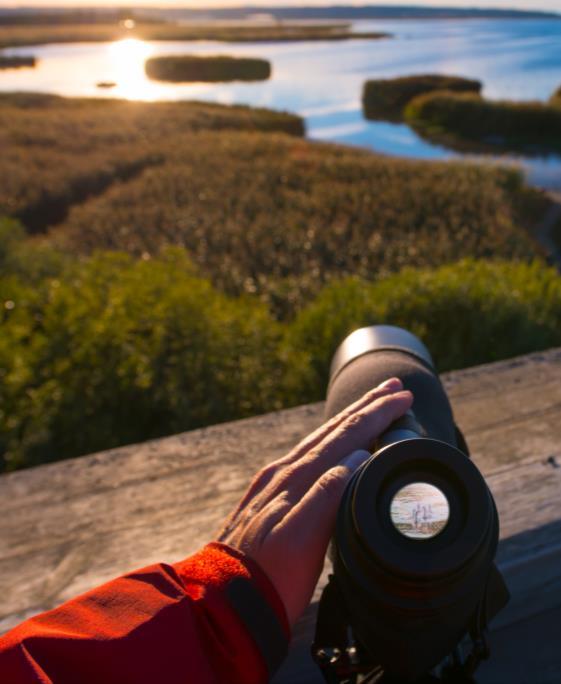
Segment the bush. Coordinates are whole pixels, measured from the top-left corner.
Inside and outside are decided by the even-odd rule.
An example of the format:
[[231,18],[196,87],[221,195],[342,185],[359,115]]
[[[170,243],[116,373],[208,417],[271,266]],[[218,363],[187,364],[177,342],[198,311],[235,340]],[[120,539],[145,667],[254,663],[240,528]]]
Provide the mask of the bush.
[[333,283],[324,290],[314,303],[301,312],[288,331],[286,356],[291,362],[287,364],[286,391],[291,400],[300,402],[318,400],[324,396],[332,354],[345,336],[357,328],[375,324],[391,324],[404,327],[416,334],[427,344],[440,372],[497,360],[561,344],[561,279],[555,269],[545,267],[540,260],[531,264],[467,260],[434,270],[405,269],[396,275],[376,283],[368,283],[356,278]]
[[554,150],[561,150],[561,109],[547,104],[531,102],[487,101],[475,95],[446,92],[437,92],[416,97],[405,109],[406,120],[422,133],[431,136],[444,135],[508,149],[517,149],[537,146]]
[[331,355],[344,336],[355,328],[377,322],[406,326],[425,340],[441,370],[494,360],[561,344],[561,278],[542,263],[524,264],[465,261],[433,271],[408,269],[374,284],[355,277],[332,283],[290,323],[278,324],[256,298],[224,296],[197,274],[183,249],[168,249],[157,258],[137,260],[122,253],[102,253],[70,262],[39,242],[32,245],[6,221],[0,227],[0,470],[9,470],[83,454],[323,398]]
[[551,98],[550,100],[550,104],[554,106],[561,106],[561,85],[554,93]]
[[271,72],[270,63],[266,60],[254,58],[239,58],[227,56],[204,56],[183,55],[179,56],[168,56],[154,57],[147,60],[145,64],[145,71],[149,78],[156,80],[175,82],[214,82],[237,81],[256,81],[269,79]]
[[440,75],[420,75],[415,76],[387,79],[370,80],[364,83],[362,99],[364,114],[366,118],[377,120],[401,121],[403,117],[403,110],[412,99],[421,94],[442,90],[479,93],[482,87],[481,82],[460,77]]
[[158,260],[136,261],[123,254],[104,254],[66,267],[57,275],[33,285],[14,275],[3,275],[0,284],[2,295],[0,314],[0,382],[2,398],[0,413],[0,469],[12,469],[65,458],[278,408],[282,397],[278,391],[282,378],[277,352],[280,330],[257,300],[227,298],[194,273],[186,254],[178,250],[165,252]]

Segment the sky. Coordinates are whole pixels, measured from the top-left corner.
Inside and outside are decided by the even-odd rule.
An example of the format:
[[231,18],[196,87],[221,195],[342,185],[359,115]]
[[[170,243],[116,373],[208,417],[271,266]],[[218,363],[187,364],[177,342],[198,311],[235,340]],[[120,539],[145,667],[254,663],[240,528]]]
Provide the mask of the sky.
[[0,7],[35,6],[41,7],[64,6],[88,7],[93,6],[140,6],[145,5],[153,7],[192,7],[196,8],[232,6],[241,5],[269,6],[342,5],[412,5],[432,7],[438,6],[451,7],[472,7],[512,9],[551,10],[561,12],[561,0],[381,0],[380,2],[364,0],[218,0],[70,0],[0,0]]

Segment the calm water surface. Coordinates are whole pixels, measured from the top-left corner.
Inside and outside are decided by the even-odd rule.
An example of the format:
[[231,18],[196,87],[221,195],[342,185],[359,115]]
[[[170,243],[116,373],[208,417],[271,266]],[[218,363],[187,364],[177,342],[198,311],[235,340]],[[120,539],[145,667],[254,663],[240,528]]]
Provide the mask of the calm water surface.
[[[56,93],[69,96],[106,96],[145,100],[197,99],[227,104],[241,103],[297,112],[305,118],[308,136],[314,139],[357,145],[392,155],[426,159],[449,159],[463,156],[420,139],[407,125],[365,121],[362,115],[360,100],[363,82],[369,78],[399,76],[430,72],[458,75],[481,79],[486,97],[545,101],[561,83],[561,20],[451,20],[447,21],[395,21],[355,22],[356,29],[388,31],[395,38],[375,41],[238,44],[203,42],[145,42],[132,39],[111,43],[53,45],[8,50],[7,54],[33,54],[40,60],[37,68],[0,72],[0,90],[26,90]],[[202,84],[176,85],[150,81],[144,74],[144,62],[149,56],[182,53],[261,56],[272,61],[273,73],[270,81],[258,83]],[[544,187],[561,188],[561,157],[553,155],[530,160],[503,156],[502,162],[522,163],[531,181]],[[95,86],[98,81],[111,81],[117,84],[112,90],[101,90]]]

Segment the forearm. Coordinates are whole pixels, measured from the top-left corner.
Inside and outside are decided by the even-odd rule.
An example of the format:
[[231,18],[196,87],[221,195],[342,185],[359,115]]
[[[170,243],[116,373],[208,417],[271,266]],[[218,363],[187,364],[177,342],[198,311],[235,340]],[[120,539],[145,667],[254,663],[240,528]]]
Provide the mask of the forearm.
[[267,681],[285,653],[290,633],[282,603],[267,577],[254,562],[233,549],[213,543],[194,556],[173,565],[158,564],[127,574],[66,603],[58,608],[30,619],[0,639],[0,680],[16,684],[31,682],[134,683],[164,681],[169,684],[176,682],[260,684]]

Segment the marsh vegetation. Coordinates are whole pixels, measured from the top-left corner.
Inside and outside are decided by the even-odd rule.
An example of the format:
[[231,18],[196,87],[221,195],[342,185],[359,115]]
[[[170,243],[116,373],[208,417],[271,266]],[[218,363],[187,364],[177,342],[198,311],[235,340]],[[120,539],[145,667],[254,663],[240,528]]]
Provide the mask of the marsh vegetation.
[[177,145],[187,155],[190,148],[181,145],[180,137],[186,132],[193,134],[202,130],[227,131],[244,131],[253,130],[282,132],[301,136],[304,131],[301,119],[294,115],[240,106],[228,107],[204,103],[144,103],[105,99],[71,99],[32,93],[0,94],[0,175],[4,181],[0,184],[0,213],[21,219],[31,233],[43,232],[50,226],[63,220],[71,206],[108,188],[113,184],[140,173],[142,169],[165,161],[164,149],[172,149]]
[[427,341],[441,370],[499,358],[561,343],[561,284],[556,272],[546,267],[530,231],[549,205],[542,194],[525,186],[518,171],[476,165],[414,162],[380,157],[361,150],[305,141],[301,119],[290,114],[198,103],[137,103],[114,100],[69,100],[52,96],[15,94],[0,97],[0,177],[0,213],[24,223],[23,228],[11,219],[0,222],[0,380],[3,406],[0,415],[0,469],[12,469],[67,457],[322,398],[329,358],[339,340],[355,326],[381,322],[407,326]]

